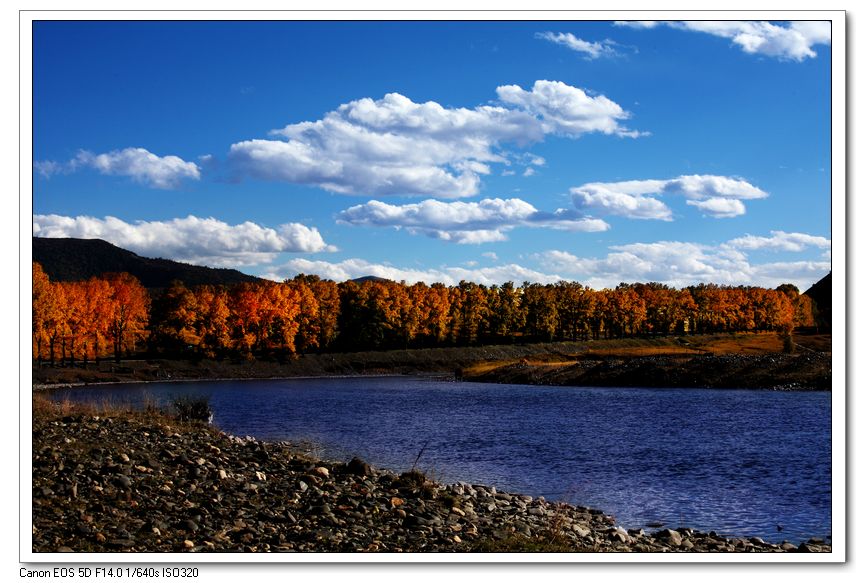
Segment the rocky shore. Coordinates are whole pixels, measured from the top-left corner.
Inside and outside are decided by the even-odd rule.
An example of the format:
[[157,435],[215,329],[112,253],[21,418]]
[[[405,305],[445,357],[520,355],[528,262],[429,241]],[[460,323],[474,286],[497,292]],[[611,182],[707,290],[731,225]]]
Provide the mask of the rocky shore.
[[599,510],[548,501],[480,485],[435,483],[416,470],[398,475],[355,459],[342,463],[314,460],[284,443],[268,443],[226,435],[204,424],[179,421],[158,412],[84,411],[43,402],[34,406],[33,441],[33,552],[619,552],[829,552],[832,547],[818,539],[770,544],[758,538],[728,538],[689,529],[625,530]]

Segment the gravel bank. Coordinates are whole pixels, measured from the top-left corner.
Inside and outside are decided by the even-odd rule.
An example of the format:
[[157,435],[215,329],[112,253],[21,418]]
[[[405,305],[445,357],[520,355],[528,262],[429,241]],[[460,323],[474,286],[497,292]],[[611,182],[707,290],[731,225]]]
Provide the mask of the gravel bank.
[[613,518],[598,510],[561,504],[480,485],[434,483],[418,472],[397,475],[355,459],[347,463],[322,462],[302,455],[287,445],[229,436],[201,424],[180,423],[163,415],[121,412],[51,412],[43,404],[33,415],[33,552],[448,552],[523,551],[546,552],[829,552],[831,547],[818,539],[771,545],[759,539],[729,539],[684,528],[646,532],[618,528]]

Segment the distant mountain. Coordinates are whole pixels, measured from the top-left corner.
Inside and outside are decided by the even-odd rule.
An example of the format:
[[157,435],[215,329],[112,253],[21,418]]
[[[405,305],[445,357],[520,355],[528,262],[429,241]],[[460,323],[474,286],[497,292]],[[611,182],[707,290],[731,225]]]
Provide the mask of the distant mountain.
[[831,272],[803,293],[809,296],[816,305],[818,310],[817,323],[819,327],[827,330],[831,329],[832,290]]
[[139,279],[146,288],[156,289],[168,287],[173,280],[180,280],[188,286],[207,284],[214,285],[260,281],[256,277],[241,273],[237,270],[197,266],[166,259],[145,258],[99,239],[51,238],[33,237],[33,261],[38,262],[52,281],[80,281],[110,273],[127,272]]
[[355,283],[360,284],[368,282],[377,282],[382,283],[387,282],[391,282],[392,280],[376,276],[368,275],[369,276],[364,276],[349,280]]

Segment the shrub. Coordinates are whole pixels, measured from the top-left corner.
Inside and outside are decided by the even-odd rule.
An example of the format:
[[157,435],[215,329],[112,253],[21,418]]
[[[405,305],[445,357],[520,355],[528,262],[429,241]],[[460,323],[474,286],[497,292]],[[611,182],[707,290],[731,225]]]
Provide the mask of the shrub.
[[425,474],[418,470],[414,469],[409,471],[402,473],[397,480],[397,487],[410,488],[416,488],[424,485],[426,478]]
[[176,413],[177,418],[181,421],[199,421],[208,423],[212,421],[213,414],[209,404],[209,397],[196,397],[185,396],[172,399],[172,405]]

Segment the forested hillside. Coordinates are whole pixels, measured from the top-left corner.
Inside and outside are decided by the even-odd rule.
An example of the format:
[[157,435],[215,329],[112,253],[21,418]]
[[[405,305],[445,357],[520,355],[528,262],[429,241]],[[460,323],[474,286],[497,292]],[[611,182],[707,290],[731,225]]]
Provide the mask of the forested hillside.
[[53,238],[33,237],[33,261],[38,262],[46,274],[54,281],[81,281],[111,273],[128,273],[136,278],[145,288],[166,288],[176,279],[189,285],[219,285],[258,281],[258,278],[230,269],[221,269],[187,264],[165,259],[146,258],[98,239]]

